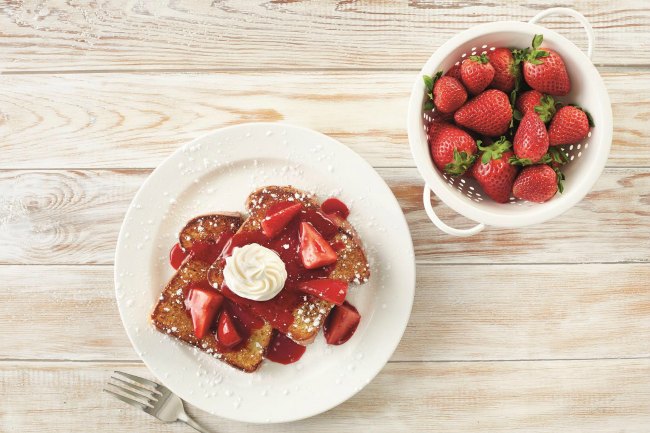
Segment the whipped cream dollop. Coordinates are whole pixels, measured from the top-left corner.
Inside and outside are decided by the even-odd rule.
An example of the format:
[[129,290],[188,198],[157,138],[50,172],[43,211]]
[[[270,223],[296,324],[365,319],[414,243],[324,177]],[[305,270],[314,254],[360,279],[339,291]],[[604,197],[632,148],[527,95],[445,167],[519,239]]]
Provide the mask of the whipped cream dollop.
[[287,276],[286,268],[284,263],[276,252],[256,243],[234,248],[231,256],[226,259],[226,264],[223,272],[225,283],[230,290],[241,297],[257,301],[264,301],[272,299],[283,289]]

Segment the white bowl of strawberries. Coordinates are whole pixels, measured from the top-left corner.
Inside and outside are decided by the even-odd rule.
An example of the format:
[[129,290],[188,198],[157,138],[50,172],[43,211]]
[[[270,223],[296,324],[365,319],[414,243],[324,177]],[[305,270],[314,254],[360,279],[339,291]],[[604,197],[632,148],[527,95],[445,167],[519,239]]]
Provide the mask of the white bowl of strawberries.
[[[603,170],[610,151],[613,127],[610,100],[602,79],[590,60],[593,43],[593,31],[584,16],[568,8],[553,8],[540,13],[529,22],[497,22],[475,26],[455,36],[439,48],[424,66],[413,88],[409,104],[408,131],[411,150],[419,170],[426,182],[423,198],[425,209],[432,222],[446,233],[458,236],[469,236],[480,232],[487,225],[512,228],[541,223],[561,214],[580,201],[591,189]],[[587,56],[567,38],[534,23],[551,14],[567,14],[579,20],[587,32],[588,42]],[[441,221],[431,206],[430,191],[455,211],[479,224],[469,229],[453,228]]]

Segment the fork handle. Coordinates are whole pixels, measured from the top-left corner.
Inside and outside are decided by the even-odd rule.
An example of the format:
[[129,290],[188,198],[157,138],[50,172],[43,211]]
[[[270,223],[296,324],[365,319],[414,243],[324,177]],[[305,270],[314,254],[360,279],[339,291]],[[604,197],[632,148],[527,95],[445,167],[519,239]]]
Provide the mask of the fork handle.
[[196,430],[202,433],[212,433],[206,429],[199,424],[191,418],[185,413],[181,413],[177,419],[185,423]]

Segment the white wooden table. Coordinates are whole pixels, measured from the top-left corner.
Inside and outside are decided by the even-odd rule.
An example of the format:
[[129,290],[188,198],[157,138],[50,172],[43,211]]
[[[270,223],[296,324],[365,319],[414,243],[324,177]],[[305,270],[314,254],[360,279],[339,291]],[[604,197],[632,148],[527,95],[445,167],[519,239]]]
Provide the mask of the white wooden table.
[[[333,432],[372,431],[501,432],[650,432],[650,73],[650,5],[646,0],[544,2],[529,8],[519,2],[381,1],[0,0],[0,307],[0,432],[189,431],[185,425],[163,425],[99,392],[113,368],[150,376],[131,347],[120,322],[113,294],[113,254],[119,226],[131,198],[153,168],[182,143],[218,127],[249,121],[282,121],[314,128],[339,139],[371,162],[390,185],[407,215],[416,247],[418,280],[415,307],[403,341],[384,371],[357,396],[328,413],[290,425],[250,426],[190,411],[216,432]],[[488,230],[471,239],[454,239],[440,233],[428,223],[420,202],[422,183],[410,157],[404,124],[409,89],[425,59],[447,38],[473,24],[504,19],[527,20],[541,8],[555,5],[574,7],[589,17],[598,35],[594,58],[610,92],[615,120],[612,154],[600,181],[584,201],[556,220],[528,230]],[[579,28],[568,18],[544,22],[584,46]],[[466,228],[471,223],[438,206],[443,218]]]

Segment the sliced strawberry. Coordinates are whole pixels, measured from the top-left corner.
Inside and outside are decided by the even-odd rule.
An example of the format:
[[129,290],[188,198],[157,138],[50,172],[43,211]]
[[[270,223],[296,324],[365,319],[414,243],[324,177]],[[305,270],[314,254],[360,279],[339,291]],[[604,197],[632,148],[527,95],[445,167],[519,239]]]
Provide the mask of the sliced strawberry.
[[349,215],[349,210],[347,206],[341,201],[335,198],[329,198],[322,203],[321,208],[324,213],[329,214],[336,214],[345,220]]
[[265,357],[270,361],[285,364],[290,364],[298,361],[306,351],[306,347],[296,343],[285,335],[275,330],[267,350]]
[[342,280],[326,279],[315,279],[317,280],[306,281],[299,284],[298,288],[304,292],[337,305],[342,305],[346,298],[348,287],[348,282]]
[[261,223],[263,233],[270,238],[277,236],[293,219],[300,211],[303,205],[299,203],[295,203],[270,214],[268,213]]
[[223,302],[223,297],[220,293],[213,289],[199,286],[192,286],[189,290],[185,303],[186,308],[190,311],[195,335],[198,339],[202,339],[207,333],[214,321],[214,319]]
[[176,243],[170,251],[170,264],[176,271],[180,267],[182,263],[189,254],[189,252],[185,252],[182,248],[179,243]]
[[220,344],[226,347],[230,348],[235,346],[241,342],[242,338],[233,321],[233,320],[227,310],[223,310],[220,316],[217,329],[217,338]]
[[360,321],[361,317],[356,308],[346,301],[341,305],[334,308],[327,318],[324,324],[324,334],[328,344],[336,345],[340,345],[348,341],[352,336],[356,330]]
[[300,254],[303,265],[306,269],[313,269],[318,268],[335,263],[337,259],[337,254],[331,246],[311,224],[303,221],[300,226]]

